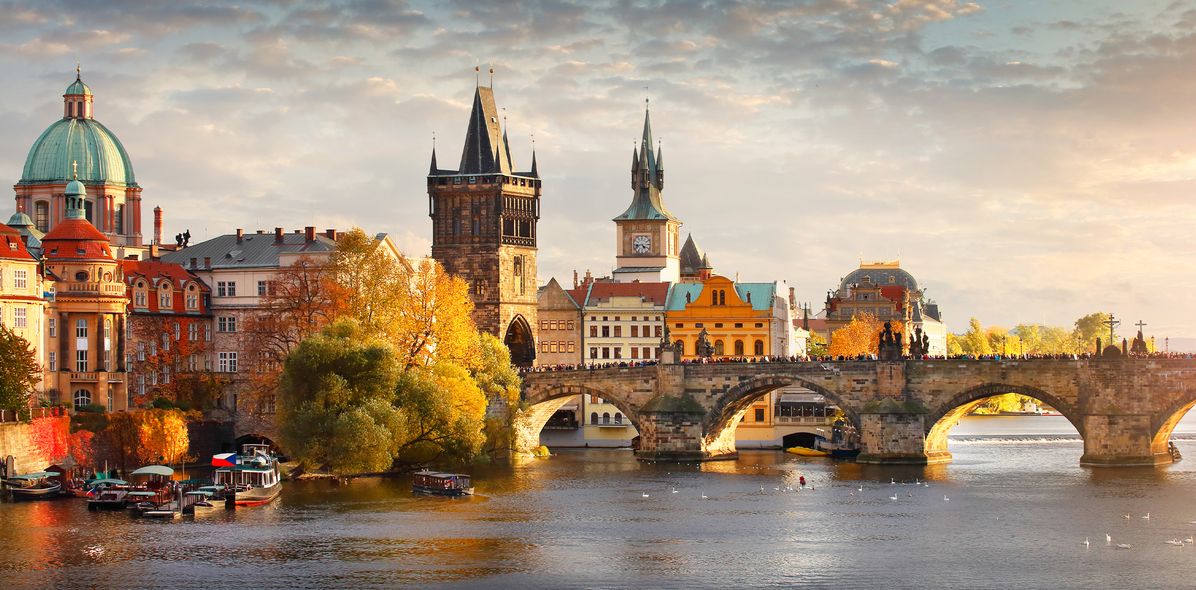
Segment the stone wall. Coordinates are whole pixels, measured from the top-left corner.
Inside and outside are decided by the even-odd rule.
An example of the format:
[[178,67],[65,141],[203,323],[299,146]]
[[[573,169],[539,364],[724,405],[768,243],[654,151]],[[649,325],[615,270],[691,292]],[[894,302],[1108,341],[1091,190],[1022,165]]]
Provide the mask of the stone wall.
[[[26,423],[0,423],[0,461],[4,460],[7,456],[12,455],[15,460],[15,466],[17,473],[24,473],[41,470],[62,458],[47,457],[33,442],[33,425]],[[69,417],[49,418],[47,419],[69,421]]]

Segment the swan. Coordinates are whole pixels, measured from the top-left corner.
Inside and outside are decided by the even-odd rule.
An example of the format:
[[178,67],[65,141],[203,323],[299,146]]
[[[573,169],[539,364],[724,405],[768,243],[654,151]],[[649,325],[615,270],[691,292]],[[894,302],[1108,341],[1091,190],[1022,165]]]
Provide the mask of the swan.
[[1086,548],[1089,548],[1090,544],[1089,538],[1087,537],[1086,536],[1083,544],[1084,544]]
[[[860,492],[864,491],[864,487],[861,485],[860,484],[857,491],[861,491]],[[1196,523],[1196,521],[1193,522]]]
[[890,496],[889,499],[895,501],[899,498],[898,497],[897,495],[892,495],[894,496]]
[[1147,520],[1151,519],[1150,518],[1150,514],[1149,512],[1140,518]]
[[671,493],[675,494],[678,493],[678,489],[677,491],[675,487],[672,487],[671,489]]
[[648,498],[650,497],[648,493],[647,492],[643,492],[641,495],[642,498]]
[[1106,534],[1106,545],[1111,545],[1111,535],[1107,533]]
[[891,478],[891,482],[890,480],[891,485],[895,485],[895,483],[896,483],[894,478]]
[[702,494],[701,497],[701,499],[708,499],[708,496],[704,494]]
[[1165,542],[1167,544],[1175,546],[1181,546],[1179,547],[1185,546],[1183,542],[1177,539],[1173,539]]
[[1131,515],[1127,513],[1123,515],[1123,519],[1130,519],[1131,517]]
[[1132,545],[1124,543],[1115,546],[1119,549],[1129,549],[1133,546]]
[[913,498],[912,497],[912,492],[907,492],[907,497]]
[[949,502],[950,500],[948,496],[944,494],[943,499],[945,502]]

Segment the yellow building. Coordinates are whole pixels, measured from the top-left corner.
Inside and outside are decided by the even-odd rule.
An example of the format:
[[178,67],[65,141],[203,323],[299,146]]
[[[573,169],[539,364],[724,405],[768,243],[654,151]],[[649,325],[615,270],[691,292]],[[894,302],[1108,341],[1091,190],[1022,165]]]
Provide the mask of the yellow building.
[[98,404],[110,411],[127,409],[128,403],[125,361],[125,320],[128,301],[120,265],[114,258],[108,238],[85,219],[86,191],[82,182],[73,180],[65,186],[65,216],[42,238],[43,259],[47,273],[56,280],[46,328],[47,375],[45,388],[57,390],[59,401],[70,401],[76,409],[91,404]]
[[[6,225],[0,225],[0,322],[27,341],[34,352],[36,361],[44,370],[48,370],[45,347],[43,342],[46,302],[43,296],[43,283],[37,259],[30,253],[18,231]],[[38,387],[41,391],[45,389],[46,374]],[[52,354],[51,359],[57,360]]]
[[[698,345],[700,334],[705,331],[715,359],[740,358],[761,358],[771,356],[788,356],[788,341],[791,335],[792,314],[786,295],[789,289],[782,283],[737,283],[724,276],[712,275],[700,280],[672,285],[666,305],[666,320],[674,346],[682,360],[693,360],[700,356]],[[773,439],[773,394],[768,394],[755,401],[746,409],[735,438],[740,441]]]

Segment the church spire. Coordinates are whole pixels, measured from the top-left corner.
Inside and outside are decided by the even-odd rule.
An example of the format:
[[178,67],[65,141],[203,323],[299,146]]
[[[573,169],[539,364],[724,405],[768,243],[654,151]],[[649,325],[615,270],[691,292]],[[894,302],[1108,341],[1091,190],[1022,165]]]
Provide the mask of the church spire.
[[533,178],[539,178],[538,172],[538,168],[535,149],[533,144],[532,160],[530,173]]
[[437,160],[435,146],[433,145],[430,164],[429,175],[434,175],[438,174]]
[[663,171],[659,165],[658,155],[653,153],[650,113],[645,100],[645,117],[642,137],[637,147],[633,148],[632,172],[632,187],[635,192],[632,203],[628,209],[614,220],[637,219],[662,219],[677,220],[665,207],[661,194],[663,187]]
[[504,148],[503,132],[499,121],[492,88],[478,86],[475,90],[475,95],[458,173],[463,174],[488,174],[492,173],[511,174],[511,167],[508,153]]

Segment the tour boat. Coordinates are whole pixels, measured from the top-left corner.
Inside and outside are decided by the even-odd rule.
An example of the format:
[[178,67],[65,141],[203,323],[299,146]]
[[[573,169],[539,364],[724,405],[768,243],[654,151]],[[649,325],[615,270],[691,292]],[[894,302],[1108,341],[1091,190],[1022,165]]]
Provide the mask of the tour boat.
[[470,476],[465,474],[442,473],[425,470],[413,475],[413,492],[418,493],[449,496],[456,496],[473,495],[474,489],[471,484]]
[[212,465],[220,467],[215,471],[214,484],[218,487],[223,486],[233,494],[233,503],[237,506],[251,507],[265,505],[277,498],[281,491],[281,477],[277,459],[270,451],[268,445],[256,444],[245,444],[242,455],[229,454],[217,455],[213,457]]
[[129,494],[127,489],[110,488],[98,490],[93,496],[87,499],[87,505],[89,510],[121,510],[125,509]]
[[37,472],[6,478],[4,483],[13,500],[33,500],[55,498],[59,496],[63,485],[51,478],[57,478],[62,475],[57,472]]

